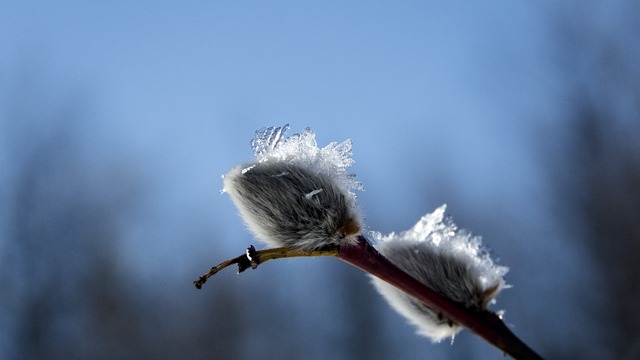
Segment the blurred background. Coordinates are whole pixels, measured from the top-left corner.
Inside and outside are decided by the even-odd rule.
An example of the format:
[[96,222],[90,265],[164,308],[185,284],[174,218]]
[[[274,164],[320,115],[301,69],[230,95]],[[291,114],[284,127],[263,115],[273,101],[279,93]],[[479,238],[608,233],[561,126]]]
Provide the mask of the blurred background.
[[352,138],[356,163],[352,169],[366,188],[357,198],[370,229],[385,232],[408,230],[422,215],[445,203],[456,224],[477,233],[510,270],[506,281],[514,287],[504,291],[492,309],[506,311],[505,319],[517,335],[548,359],[640,359],[640,98],[640,3],[633,1],[564,1],[402,2],[380,1],[218,1],[0,2],[0,358],[5,359],[471,359],[503,359],[499,351],[467,331],[437,345],[420,336],[377,295],[363,272],[330,258],[279,260],[238,276],[230,269],[217,275],[198,292],[191,282],[216,263],[241,254],[249,243],[258,245],[246,229],[227,195],[220,195],[222,173],[253,157],[249,143],[256,128],[290,123],[290,134],[311,126],[320,145]]

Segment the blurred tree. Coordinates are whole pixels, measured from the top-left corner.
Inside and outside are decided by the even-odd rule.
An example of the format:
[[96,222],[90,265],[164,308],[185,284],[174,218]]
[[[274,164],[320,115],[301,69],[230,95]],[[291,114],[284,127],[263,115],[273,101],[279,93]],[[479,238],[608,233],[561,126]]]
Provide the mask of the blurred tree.
[[576,225],[575,238],[584,238],[587,249],[601,277],[592,281],[590,294],[584,294],[585,303],[592,304],[584,309],[590,311],[600,325],[597,331],[599,341],[613,359],[640,359],[640,284],[637,276],[640,272],[640,193],[640,68],[640,44],[637,40],[640,35],[640,6],[633,1],[614,5],[607,3],[605,7],[609,16],[606,21],[601,8],[586,7],[594,13],[585,10],[574,12],[563,23],[559,44],[563,72],[568,85],[569,98],[566,116],[570,120],[567,133],[561,138],[563,156],[555,158],[553,175],[556,186],[556,201],[561,203],[561,217],[576,219],[564,223]]
[[[592,104],[584,104],[576,109],[575,130],[568,143],[572,160],[564,165],[566,179],[560,189],[560,199],[572,201],[564,209],[573,209],[561,215],[573,214],[582,228],[578,234],[584,232],[587,248],[600,276],[592,286],[595,293],[586,297],[597,297],[602,305],[596,309],[590,309],[593,315],[602,326],[599,330],[602,341],[614,357],[620,359],[634,359],[640,357],[640,309],[636,306],[640,301],[640,281],[636,278],[640,271],[640,264],[637,260],[640,256],[640,147],[631,134],[640,134],[639,129],[633,123],[625,126],[627,133],[619,132],[621,124],[611,113],[604,113],[594,108]],[[636,118],[636,124],[640,123],[640,114],[628,114]]]
[[385,325],[381,315],[387,304],[382,301],[367,277],[363,272],[350,266],[338,266],[329,273],[336,279],[340,279],[339,288],[333,290],[339,295],[339,319],[343,323],[343,327],[339,333],[339,343],[335,339],[333,343],[339,344],[345,359],[388,359],[393,354],[394,346],[387,341]]
[[[278,307],[277,293],[267,292],[260,295],[260,306],[246,299],[248,291],[237,284],[238,279],[217,278],[209,292],[199,292],[190,285],[191,278],[181,279],[180,293],[166,291],[166,283],[140,286],[152,282],[125,271],[119,262],[122,236],[136,211],[145,211],[146,196],[138,186],[140,174],[132,170],[130,159],[96,158],[88,123],[92,123],[83,111],[86,104],[81,100],[57,99],[56,85],[34,75],[16,80],[0,116],[0,161],[5,161],[0,179],[0,325],[0,359],[99,359],[254,358],[257,353],[264,359],[299,358],[304,349],[291,344],[302,343],[301,334],[291,331],[277,344],[274,330],[279,324],[275,321],[291,311],[285,307]],[[252,314],[265,313],[264,308],[269,308],[268,317],[261,318]],[[135,226],[159,226],[154,222]],[[128,254],[132,259],[146,254]]]
[[111,331],[135,344],[137,329],[135,317],[123,313],[123,304],[127,304],[123,276],[117,269],[116,256],[120,218],[125,215],[129,196],[126,176],[117,183],[103,173],[97,173],[82,158],[89,150],[79,146],[77,128],[81,120],[80,103],[50,108],[34,94],[38,91],[26,85],[17,87],[2,118],[3,150],[10,162],[6,164],[2,196],[4,201],[3,240],[0,266],[1,278],[0,312],[7,321],[4,330],[12,338],[0,357],[26,359],[63,359],[84,358],[100,349],[110,348],[104,354],[119,355],[114,344],[100,332]]

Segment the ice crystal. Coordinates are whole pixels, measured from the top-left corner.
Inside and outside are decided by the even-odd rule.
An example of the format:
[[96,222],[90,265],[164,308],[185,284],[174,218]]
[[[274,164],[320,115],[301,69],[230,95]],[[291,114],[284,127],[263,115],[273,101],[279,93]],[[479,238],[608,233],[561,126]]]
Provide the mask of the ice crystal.
[[354,174],[347,173],[347,168],[354,164],[351,138],[340,143],[332,142],[322,148],[318,147],[314,133],[311,129],[307,128],[300,132],[289,137],[286,136],[289,126],[288,124],[281,127],[266,127],[256,131],[255,136],[251,143],[257,162],[278,161],[300,166],[309,169],[316,173],[321,173],[335,179],[341,188],[353,194],[352,190],[364,190],[362,184],[356,180]]

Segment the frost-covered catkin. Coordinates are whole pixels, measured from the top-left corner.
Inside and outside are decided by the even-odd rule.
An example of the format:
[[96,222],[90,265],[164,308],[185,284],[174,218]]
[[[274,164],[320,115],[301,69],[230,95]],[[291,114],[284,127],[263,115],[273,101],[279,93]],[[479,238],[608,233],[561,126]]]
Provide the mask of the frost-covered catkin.
[[[472,236],[468,233],[457,229],[456,225],[443,215],[447,206],[443,205],[432,213],[426,215],[411,229],[398,235],[394,233],[384,236],[376,236],[379,242],[378,251],[398,267],[436,292],[469,308],[485,310],[505,286],[503,277],[509,268],[495,265],[487,251],[482,245],[480,237]],[[435,341],[454,336],[462,327],[426,306],[421,302],[378,278],[372,277],[374,285],[395,310],[418,328],[418,333]]]
[[224,191],[229,194],[248,227],[258,239],[273,247],[286,247],[304,250],[312,250],[328,245],[339,245],[355,242],[360,231],[360,217],[355,205],[355,195],[349,190],[362,188],[345,170],[352,162],[350,140],[340,144],[333,143],[322,149],[317,148],[314,133],[308,130],[285,139],[286,127],[280,128],[266,128],[256,132],[256,137],[252,143],[257,158],[255,162],[239,166],[224,175]]

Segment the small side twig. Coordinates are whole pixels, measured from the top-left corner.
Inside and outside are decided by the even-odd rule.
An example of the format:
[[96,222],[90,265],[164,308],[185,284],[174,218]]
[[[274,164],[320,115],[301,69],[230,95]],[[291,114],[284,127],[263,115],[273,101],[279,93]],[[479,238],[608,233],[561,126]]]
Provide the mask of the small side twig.
[[249,268],[256,269],[258,265],[270,260],[285,258],[302,257],[331,256],[337,257],[339,254],[339,246],[336,245],[328,246],[318,249],[309,251],[305,251],[286,248],[281,247],[257,251],[252,244],[246,249],[245,254],[225,261],[213,267],[206,273],[200,276],[197,280],[193,282],[196,289],[201,289],[202,285],[211,277],[221,270],[234,264],[238,265],[238,274]]

